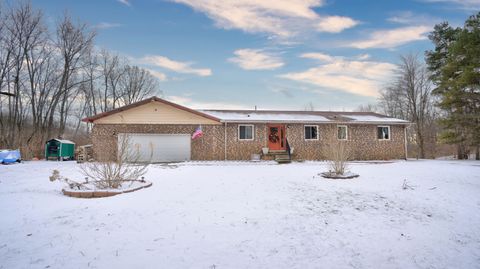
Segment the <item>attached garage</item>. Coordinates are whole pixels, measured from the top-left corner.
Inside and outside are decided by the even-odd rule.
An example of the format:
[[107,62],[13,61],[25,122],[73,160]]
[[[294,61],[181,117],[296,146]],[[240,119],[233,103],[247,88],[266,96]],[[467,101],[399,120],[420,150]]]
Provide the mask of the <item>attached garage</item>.
[[[224,134],[220,120],[213,116],[172,103],[157,97],[153,97],[129,105],[83,119],[86,122],[93,124],[91,132],[94,159],[98,161],[116,161],[121,155],[120,146],[124,140],[123,137],[127,136],[129,146],[127,159],[143,162],[177,162],[202,159],[220,159],[223,155],[223,146],[214,146],[223,144]],[[200,138],[192,139],[192,135],[199,127],[206,135]]]
[[153,163],[158,162],[168,162],[187,161],[191,159],[191,141],[190,134],[148,134],[130,133],[126,134],[119,134],[118,138],[118,153],[126,136],[128,140],[128,151],[133,153],[129,156],[137,158],[139,162],[149,162]]

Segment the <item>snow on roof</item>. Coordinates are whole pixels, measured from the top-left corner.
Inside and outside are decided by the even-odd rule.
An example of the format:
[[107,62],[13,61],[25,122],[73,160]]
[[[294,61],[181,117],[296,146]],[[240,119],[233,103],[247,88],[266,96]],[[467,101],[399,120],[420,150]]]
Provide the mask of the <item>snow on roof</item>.
[[236,111],[204,110],[202,112],[228,122],[274,122],[278,121],[285,122],[329,122],[330,120],[324,116],[312,114],[300,113],[277,112],[269,111]]
[[310,123],[348,122],[355,123],[388,123],[407,124],[409,121],[388,117],[380,114],[369,112],[343,112],[321,111],[280,111],[258,110],[200,110],[204,113],[220,119],[222,122],[287,122]]
[[75,144],[75,143],[69,140],[61,139],[52,139],[50,140],[55,140],[63,144]]
[[342,115],[340,116],[345,117],[351,119],[352,121],[365,122],[389,122],[404,123],[408,123],[408,121],[402,120],[400,119],[383,116],[377,115]]

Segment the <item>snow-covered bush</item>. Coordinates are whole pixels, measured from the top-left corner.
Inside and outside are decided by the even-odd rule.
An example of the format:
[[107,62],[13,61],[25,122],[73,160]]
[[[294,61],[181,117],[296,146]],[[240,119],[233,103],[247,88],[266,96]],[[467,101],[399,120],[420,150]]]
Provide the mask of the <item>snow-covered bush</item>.
[[118,157],[116,161],[104,162],[91,162],[85,163],[80,166],[80,172],[86,179],[82,182],[74,181],[66,177],[61,176],[59,170],[54,170],[50,177],[50,181],[62,181],[67,184],[71,190],[111,189],[120,189],[124,183],[128,184],[127,187],[133,183],[138,181],[145,182],[143,178],[147,171],[148,167],[148,163],[139,163],[139,152],[138,147],[136,150],[131,148],[128,136],[119,137],[120,144],[118,150]]
[[332,143],[327,147],[326,152],[326,156],[328,161],[329,172],[338,175],[343,175],[347,171],[348,165],[348,161],[351,157],[351,153],[344,141],[337,141],[336,143]]
[[148,163],[139,163],[140,156],[139,149],[130,148],[130,141],[128,135],[119,136],[120,144],[118,148],[117,160],[109,162],[97,162],[85,163],[80,166],[81,173],[87,178],[91,179],[91,180],[97,188],[104,189],[110,188],[117,189],[125,182],[134,180],[138,180],[147,173]]

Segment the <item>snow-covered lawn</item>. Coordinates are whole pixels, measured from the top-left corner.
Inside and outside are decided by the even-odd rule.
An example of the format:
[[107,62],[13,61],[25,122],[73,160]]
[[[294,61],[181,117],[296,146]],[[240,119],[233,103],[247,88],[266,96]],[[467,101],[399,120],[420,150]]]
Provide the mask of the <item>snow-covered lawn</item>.
[[[27,162],[23,164],[0,166],[0,268],[247,268],[480,268],[480,161],[414,161],[388,163],[356,163],[351,166],[352,171],[360,174],[359,178],[347,180],[329,180],[318,177],[318,173],[326,170],[326,164],[319,162],[294,163],[290,164],[213,162],[150,166],[146,179],[154,183],[151,188],[107,198],[91,199],[72,198],[61,195],[61,182],[50,183],[48,177],[54,168],[73,178],[80,176],[75,162]],[[414,189],[401,189],[405,178]]]

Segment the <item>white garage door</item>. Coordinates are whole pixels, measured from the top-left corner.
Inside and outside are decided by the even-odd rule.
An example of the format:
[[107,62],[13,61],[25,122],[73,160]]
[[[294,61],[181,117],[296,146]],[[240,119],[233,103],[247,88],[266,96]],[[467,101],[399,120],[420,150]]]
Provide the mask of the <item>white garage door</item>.
[[129,151],[134,153],[134,155],[139,154],[135,158],[138,156],[138,161],[143,162],[162,162],[185,161],[190,160],[191,150],[190,134],[119,134],[118,141],[119,150],[124,138],[126,135],[129,146]]

